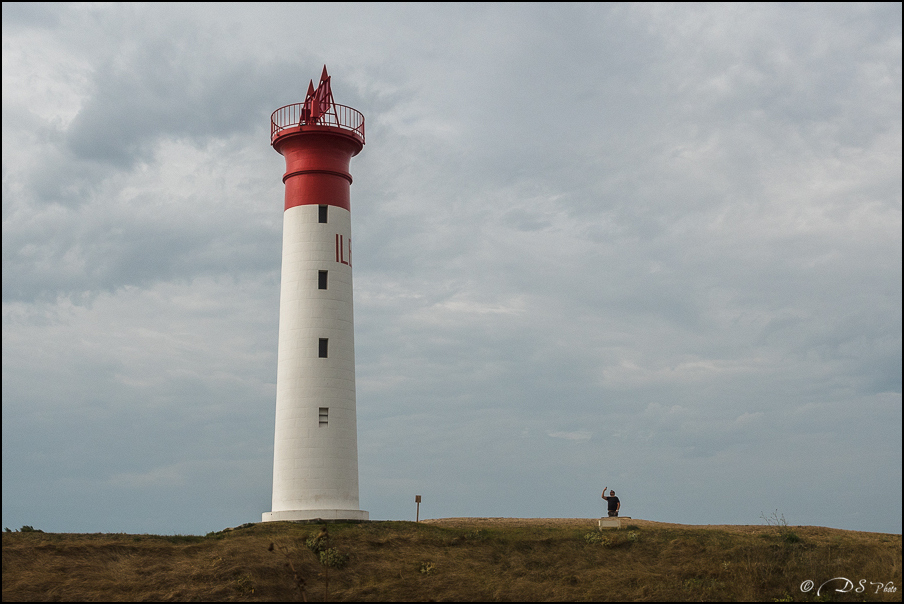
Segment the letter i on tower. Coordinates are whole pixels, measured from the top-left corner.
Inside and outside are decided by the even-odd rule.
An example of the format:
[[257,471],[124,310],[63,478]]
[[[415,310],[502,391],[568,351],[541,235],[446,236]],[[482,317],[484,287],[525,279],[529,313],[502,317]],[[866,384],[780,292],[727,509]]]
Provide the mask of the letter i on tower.
[[285,202],[281,277],[272,509],[262,515],[264,521],[328,519],[339,520],[368,520],[369,514],[359,508],[351,248],[350,185],[349,160],[364,148],[364,117],[359,111],[334,103],[329,76],[325,65],[317,88],[311,80],[304,102],[282,107],[271,115],[271,146],[285,158]]

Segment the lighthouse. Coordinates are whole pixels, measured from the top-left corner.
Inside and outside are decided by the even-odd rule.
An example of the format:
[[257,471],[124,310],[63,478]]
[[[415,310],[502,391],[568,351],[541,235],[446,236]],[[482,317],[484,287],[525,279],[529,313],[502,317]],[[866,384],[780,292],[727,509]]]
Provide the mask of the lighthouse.
[[263,521],[332,520],[368,520],[368,512],[359,510],[352,274],[352,249],[349,163],[364,147],[364,118],[360,111],[334,103],[329,76],[325,65],[317,88],[311,80],[304,102],[281,107],[271,115],[271,146],[286,159],[285,196],[280,299],[272,510],[262,514]]

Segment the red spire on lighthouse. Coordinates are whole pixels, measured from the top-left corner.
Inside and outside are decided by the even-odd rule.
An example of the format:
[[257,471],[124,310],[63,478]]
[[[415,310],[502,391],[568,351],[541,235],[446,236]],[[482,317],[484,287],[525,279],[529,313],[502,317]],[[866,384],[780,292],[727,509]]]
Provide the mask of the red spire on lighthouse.
[[316,121],[322,116],[330,112],[333,102],[333,98],[330,83],[330,77],[327,72],[326,66],[324,65],[319,85],[312,98],[312,109],[311,113],[312,119]]
[[302,109],[299,126],[300,125],[311,122],[311,111],[313,99],[315,92],[312,79],[310,80],[308,89]]
[[271,117],[271,143],[275,144],[282,137],[305,132],[323,131],[337,129],[349,134],[363,145],[364,141],[364,116],[353,108],[337,104],[334,99],[331,87],[331,78],[324,64],[318,87],[314,87],[313,80],[310,80],[303,102],[284,106],[274,112]]
[[312,80],[310,81],[301,116],[301,123],[317,123],[321,117],[335,111],[333,108],[334,102],[330,82],[330,77],[324,64],[319,84],[315,91]]

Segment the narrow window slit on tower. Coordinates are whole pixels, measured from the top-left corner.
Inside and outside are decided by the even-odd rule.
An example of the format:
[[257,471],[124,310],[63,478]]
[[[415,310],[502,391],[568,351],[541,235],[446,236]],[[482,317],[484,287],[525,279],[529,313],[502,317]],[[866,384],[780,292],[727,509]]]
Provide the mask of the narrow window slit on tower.
[[324,290],[328,289],[327,286],[327,279],[328,271],[323,270],[318,272],[318,289]]
[[328,358],[328,338],[319,338],[319,358]]
[[319,426],[328,426],[328,414],[329,408],[320,407],[319,410]]
[[328,206],[326,205],[319,205],[319,223],[326,223],[328,222],[327,218]]

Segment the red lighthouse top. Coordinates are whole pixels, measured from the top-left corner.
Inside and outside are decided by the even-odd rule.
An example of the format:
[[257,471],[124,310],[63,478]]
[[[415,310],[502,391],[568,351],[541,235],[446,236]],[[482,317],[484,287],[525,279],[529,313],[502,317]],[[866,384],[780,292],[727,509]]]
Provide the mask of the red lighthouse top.
[[271,117],[271,144],[286,160],[286,171],[282,178],[285,185],[285,209],[314,204],[335,206],[350,211],[349,187],[353,181],[349,169],[350,159],[362,150],[364,143],[364,118],[360,111],[334,103],[328,72],[324,66],[318,88],[310,82],[304,102],[285,106],[274,112]]
[[331,132],[345,135],[355,139],[360,145],[364,145],[364,116],[355,109],[334,103],[329,77],[325,64],[317,89],[310,80],[305,102],[287,105],[276,110],[271,116],[271,144],[276,145],[278,139],[293,134],[312,132]]

